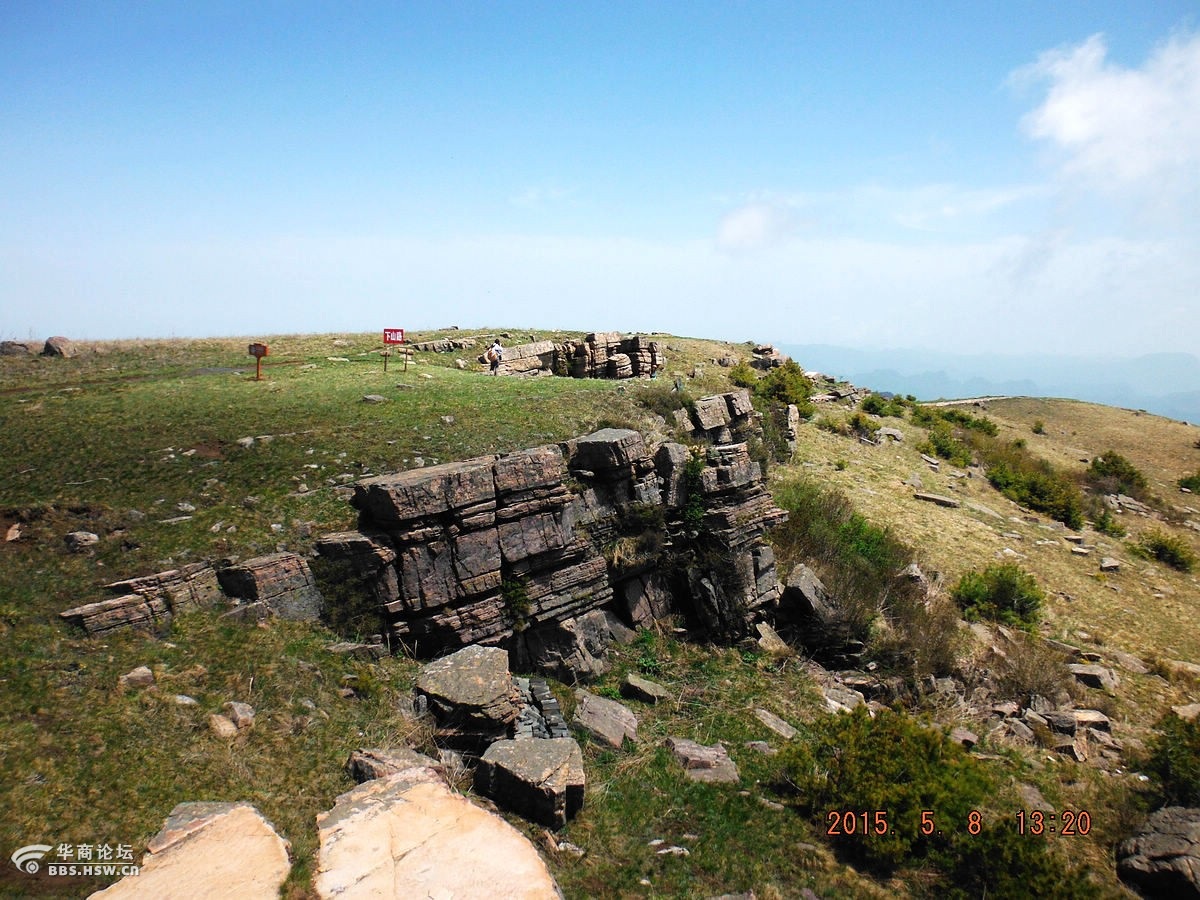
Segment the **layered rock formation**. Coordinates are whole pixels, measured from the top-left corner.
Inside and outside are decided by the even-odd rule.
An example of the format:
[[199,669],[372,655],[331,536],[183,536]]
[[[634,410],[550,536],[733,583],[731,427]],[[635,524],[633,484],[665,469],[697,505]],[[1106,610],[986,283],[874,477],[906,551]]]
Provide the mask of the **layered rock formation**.
[[683,445],[662,445],[652,457],[637,431],[608,428],[564,443],[367,478],[357,483],[351,503],[359,512],[359,531],[330,534],[317,541],[316,550],[332,571],[352,574],[378,606],[394,641],[425,657],[479,642],[509,649],[518,668],[545,668],[560,676],[597,674],[591,664],[612,627],[588,613],[608,606],[635,625],[677,610],[717,637],[732,639],[746,634],[757,611],[779,597],[773,555],[762,539],[765,530],[785,518],[765,489],[759,465],[750,460],[745,443],[712,448],[696,457]]

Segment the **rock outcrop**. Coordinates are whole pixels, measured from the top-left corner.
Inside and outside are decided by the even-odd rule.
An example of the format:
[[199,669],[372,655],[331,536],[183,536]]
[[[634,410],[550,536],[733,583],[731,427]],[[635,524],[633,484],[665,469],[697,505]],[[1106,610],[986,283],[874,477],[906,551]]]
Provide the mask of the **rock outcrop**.
[[1146,897],[1200,897],[1200,809],[1176,807],[1167,807],[1154,813],[1136,835],[1123,842],[1117,849],[1117,869],[1119,877]]
[[503,806],[534,822],[556,829],[562,828],[582,807],[584,801],[585,779],[582,753],[577,742],[570,737],[545,740],[502,740],[491,744],[479,761],[474,778],[475,789]]
[[138,875],[126,877],[90,897],[106,899],[161,897],[228,897],[233,890],[239,898],[276,898],[290,870],[289,847],[257,809],[246,803],[192,802],[177,804],[157,835],[150,841]]
[[503,897],[527,900],[561,900],[561,893],[533,845],[502,818],[479,807],[449,789],[436,772],[428,768],[415,768],[366,782],[340,796],[332,809],[317,816],[319,843],[314,886],[317,897],[341,900],[383,897]]
[[[638,431],[605,429],[567,442],[362,479],[355,484],[352,504],[359,512],[359,531],[330,534],[317,541],[318,562],[337,574],[353,576],[378,609],[394,643],[426,657],[478,643],[506,648],[516,669],[539,669],[563,680],[586,680],[604,671],[603,654],[615,624],[598,611],[612,608],[623,621],[639,624],[679,611],[720,639],[746,636],[756,615],[779,598],[773,555],[762,539],[767,529],[785,518],[766,491],[760,466],[751,460],[745,443],[713,447],[696,457],[683,445],[662,444],[652,456]],[[740,399],[720,396],[723,409],[741,408]]]

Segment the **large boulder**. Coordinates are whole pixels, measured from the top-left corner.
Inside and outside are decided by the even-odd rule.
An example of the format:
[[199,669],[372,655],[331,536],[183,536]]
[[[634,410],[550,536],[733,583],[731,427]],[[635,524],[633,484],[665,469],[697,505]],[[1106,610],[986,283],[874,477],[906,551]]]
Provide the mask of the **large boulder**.
[[438,723],[440,736],[443,741],[469,749],[478,749],[506,736],[519,714],[520,692],[509,671],[508,654],[504,649],[475,645],[426,664],[416,681],[415,693]]
[[527,900],[561,900],[561,894],[541,857],[527,838],[494,813],[483,810],[449,788],[431,768],[414,768],[367,782],[340,796],[332,809],[317,816],[319,846],[313,886],[317,897],[340,900],[388,897],[500,897]]
[[1117,871],[1121,879],[1146,897],[1193,898],[1200,897],[1200,808],[1167,807],[1154,813],[1137,834],[1121,843],[1117,851]]
[[66,358],[76,357],[78,351],[73,341],[68,338],[61,336],[52,336],[46,340],[42,352],[43,356]]
[[157,835],[150,841],[138,875],[126,877],[90,897],[111,900],[169,897],[223,897],[235,892],[238,898],[275,900],[290,870],[289,845],[254,806],[244,803],[193,802],[177,804]]
[[491,744],[480,760],[475,772],[474,785],[478,792],[493,799],[501,806],[517,813],[534,822],[556,829],[563,827],[583,805],[585,781],[582,753],[576,741],[571,738],[548,739],[502,740]]

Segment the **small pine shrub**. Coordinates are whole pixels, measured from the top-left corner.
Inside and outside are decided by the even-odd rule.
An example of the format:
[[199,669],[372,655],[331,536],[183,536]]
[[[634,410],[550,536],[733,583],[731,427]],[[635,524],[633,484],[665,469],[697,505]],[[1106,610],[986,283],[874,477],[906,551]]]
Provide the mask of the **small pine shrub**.
[[1200,719],[1185,720],[1172,711],[1156,723],[1157,734],[1150,743],[1147,770],[1157,780],[1165,805],[1200,806]]
[[990,483],[1013,501],[1035,511],[1042,512],[1077,530],[1083,523],[1083,496],[1074,480],[1057,470],[1049,462],[1034,457],[1023,448],[1010,444],[1006,446],[993,442],[981,453],[987,468],[987,476]]
[[1091,515],[1092,524],[1096,531],[1111,537],[1123,537],[1127,532],[1118,520],[1112,509],[1101,501],[1093,507]]
[[954,435],[952,428],[944,422],[937,422],[929,429],[927,441],[922,443],[918,448],[921,452],[936,456],[961,466],[968,466],[972,460],[971,449]]
[[908,403],[898,396],[886,397],[877,393],[871,393],[860,402],[860,409],[865,413],[879,416],[900,418],[904,416]]
[[991,565],[981,572],[973,570],[964,574],[952,590],[952,597],[969,620],[986,619],[1017,627],[1028,629],[1036,625],[1045,596],[1033,576],[1011,563]]
[[745,388],[754,389],[759,379],[758,373],[749,365],[747,361],[743,360],[731,367],[728,374],[730,382],[735,386]]
[[852,434],[870,439],[872,439],[882,426],[861,412],[854,412],[847,421],[847,425]]
[[757,396],[786,404],[794,404],[802,410],[801,415],[811,415],[811,406],[809,399],[812,393],[812,382],[806,377],[802,368],[793,360],[787,360],[783,365],[772,368],[764,377],[755,382],[753,389]]
[[1191,572],[1195,566],[1197,561],[1195,554],[1183,539],[1160,530],[1156,529],[1143,535],[1132,549],[1142,557],[1155,559],[1181,572]]
[[1039,419],[1034,421],[1031,429],[1033,434],[1040,435],[1045,435],[1045,426],[1043,421]]
[[1193,492],[1200,493],[1200,471],[1194,474],[1177,480],[1179,487],[1188,489]]

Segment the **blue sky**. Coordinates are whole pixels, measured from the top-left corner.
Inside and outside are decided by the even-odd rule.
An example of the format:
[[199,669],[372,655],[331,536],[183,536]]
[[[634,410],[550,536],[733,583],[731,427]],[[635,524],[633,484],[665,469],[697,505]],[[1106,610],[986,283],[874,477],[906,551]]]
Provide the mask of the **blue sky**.
[[491,325],[664,332],[742,340],[986,351],[1121,352],[1194,351],[1200,337],[1200,10],[1194,2],[920,3],[31,3],[8,0],[0,15],[0,338],[205,336]]

